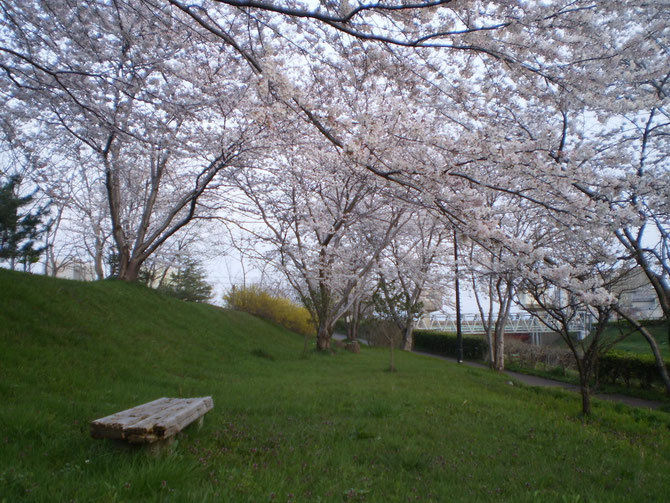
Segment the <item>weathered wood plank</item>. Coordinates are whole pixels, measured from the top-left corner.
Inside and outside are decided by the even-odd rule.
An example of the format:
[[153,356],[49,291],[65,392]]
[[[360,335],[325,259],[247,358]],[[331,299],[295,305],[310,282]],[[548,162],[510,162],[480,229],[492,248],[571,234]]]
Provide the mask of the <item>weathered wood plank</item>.
[[187,399],[163,398],[95,420],[90,425],[91,435],[95,438],[103,438],[122,439],[134,443],[151,443],[168,438],[177,433],[194,421],[200,418],[214,407],[212,397],[188,398]]
[[106,437],[111,438],[123,438],[123,431],[128,427],[152,415],[169,403],[170,399],[166,398],[161,398],[151,402],[122,411],[96,420],[91,423],[91,433],[95,438],[97,432],[101,433],[100,438]]

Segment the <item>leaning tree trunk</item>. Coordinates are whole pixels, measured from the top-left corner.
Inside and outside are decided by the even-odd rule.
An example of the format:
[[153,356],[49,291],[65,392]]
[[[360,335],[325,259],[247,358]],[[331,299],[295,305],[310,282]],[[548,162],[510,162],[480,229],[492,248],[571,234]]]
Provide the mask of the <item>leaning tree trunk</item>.
[[638,323],[639,327],[638,329],[642,334],[649,344],[653,353],[656,365],[664,385],[666,394],[670,396],[670,377],[658,344],[653,336],[646,327],[643,326]]
[[666,394],[670,396],[670,377],[658,345],[654,337],[645,326],[641,325],[638,321],[628,316],[622,311],[617,309],[617,313],[625,319],[641,333],[650,346],[658,370],[664,385]]

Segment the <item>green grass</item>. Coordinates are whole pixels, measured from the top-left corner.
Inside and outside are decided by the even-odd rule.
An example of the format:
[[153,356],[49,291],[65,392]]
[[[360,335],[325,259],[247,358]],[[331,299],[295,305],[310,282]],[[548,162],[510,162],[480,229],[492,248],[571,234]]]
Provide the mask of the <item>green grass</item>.
[[[639,333],[635,332],[616,345],[615,349],[637,354],[652,354],[649,344],[643,336]],[[654,337],[664,358],[670,358],[670,347],[668,341],[669,321],[662,325],[648,326],[649,330]],[[621,332],[619,328],[611,324],[606,330],[604,334],[605,337],[617,337]]]
[[[245,314],[180,302],[138,286],[114,282],[80,283],[0,271],[0,501],[212,501],[249,502],[286,501],[482,501],[557,502],[666,501],[670,490],[670,415],[596,402],[593,419],[581,420],[577,395],[508,385],[506,378],[486,370],[464,367],[400,351],[395,357],[399,372],[388,373],[388,351],[364,348],[359,355],[343,352],[330,356],[315,354],[301,359],[303,338]],[[88,423],[93,419],[163,396],[197,396],[212,395],[215,403],[201,430],[187,429],[170,452],[155,457],[143,449],[89,438]]]
[[[636,386],[628,387],[622,384],[600,383],[596,386],[596,382],[591,382],[592,387],[591,390],[593,394],[615,394],[633,397],[653,401],[660,402],[660,409],[670,413],[670,399],[661,385],[655,385],[647,389]],[[535,368],[530,368],[523,366],[517,362],[512,361],[508,361],[505,365],[506,370],[567,383],[579,386],[579,376],[578,371],[559,367],[555,367],[547,368],[540,364]]]

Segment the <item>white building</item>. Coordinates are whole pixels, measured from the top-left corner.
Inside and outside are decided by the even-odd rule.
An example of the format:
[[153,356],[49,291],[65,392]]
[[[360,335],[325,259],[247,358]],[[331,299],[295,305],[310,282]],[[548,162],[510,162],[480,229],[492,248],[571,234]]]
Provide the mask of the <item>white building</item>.
[[64,279],[83,281],[93,281],[97,279],[94,264],[82,262],[74,261],[60,267],[59,268],[56,277]]
[[631,313],[634,318],[639,319],[656,319],[664,317],[655,291],[648,278],[640,268],[635,268],[626,274],[619,280],[614,288],[615,292],[619,295],[619,304],[626,310]]

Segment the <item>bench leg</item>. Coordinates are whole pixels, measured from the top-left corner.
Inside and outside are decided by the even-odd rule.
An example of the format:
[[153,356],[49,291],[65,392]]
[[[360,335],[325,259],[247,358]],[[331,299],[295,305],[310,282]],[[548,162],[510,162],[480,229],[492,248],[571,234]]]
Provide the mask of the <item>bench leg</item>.
[[175,437],[176,436],[172,436],[166,439],[157,441],[149,444],[147,449],[150,454],[156,456],[160,455],[164,453],[169,450],[170,446],[174,443]]
[[195,423],[195,427],[196,431],[199,431],[202,427],[204,423],[204,416],[200,416],[196,421]]

